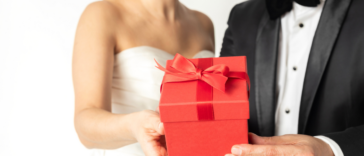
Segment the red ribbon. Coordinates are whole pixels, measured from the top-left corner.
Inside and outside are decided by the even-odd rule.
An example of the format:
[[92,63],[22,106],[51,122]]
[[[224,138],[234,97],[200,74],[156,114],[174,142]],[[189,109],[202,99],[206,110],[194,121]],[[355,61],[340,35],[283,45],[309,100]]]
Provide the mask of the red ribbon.
[[165,72],[166,74],[162,83],[162,84],[170,82],[180,82],[197,80],[201,80],[205,82],[215,88],[221,91],[225,92],[225,87],[226,81],[230,78],[246,79],[250,91],[250,81],[248,76],[246,72],[230,72],[229,67],[223,64],[214,65],[204,70],[198,68],[190,61],[181,55],[177,53],[174,58],[169,70],[163,67],[156,61],[157,65],[156,67],[161,70]]

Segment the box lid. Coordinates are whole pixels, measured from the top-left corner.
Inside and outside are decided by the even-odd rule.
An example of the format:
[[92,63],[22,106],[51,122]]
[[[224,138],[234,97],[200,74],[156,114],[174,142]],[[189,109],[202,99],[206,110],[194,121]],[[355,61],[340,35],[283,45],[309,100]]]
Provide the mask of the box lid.
[[[176,122],[193,121],[216,120],[249,119],[249,105],[248,96],[247,79],[240,79],[234,78],[226,80],[225,88],[225,92],[212,87],[204,81],[198,80],[179,82],[171,82],[163,84],[159,108],[162,122]],[[197,68],[204,70],[208,68],[212,65],[224,64],[229,68],[230,72],[246,72],[246,56],[240,56],[238,57],[205,58],[197,59],[189,59]],[[172,59],[167,62],[167,69],[172,65]]]

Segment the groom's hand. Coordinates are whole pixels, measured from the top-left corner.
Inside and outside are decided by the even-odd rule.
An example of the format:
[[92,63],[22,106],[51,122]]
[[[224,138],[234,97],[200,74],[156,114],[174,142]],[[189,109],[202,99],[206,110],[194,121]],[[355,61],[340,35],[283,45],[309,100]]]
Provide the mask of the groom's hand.
[[266,156],[276,156],[287,155],[308,156],[334,156],[333,152],[330,146],[321,140],[311,136],[303,135],[289,135],[270,137],[261,137],[256,135],[252,133],[249,133],[249,140],[250,144],[233,145],[232,150],[232,154],[227,154],[224,156],[259,156],[263,155]]

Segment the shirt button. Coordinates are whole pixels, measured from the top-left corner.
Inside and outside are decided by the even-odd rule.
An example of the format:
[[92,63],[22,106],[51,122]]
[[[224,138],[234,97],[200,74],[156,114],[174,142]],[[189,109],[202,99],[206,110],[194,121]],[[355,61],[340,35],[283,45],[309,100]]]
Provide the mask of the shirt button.
[[287,115],[288,114],[290,113],[290,109],[287,108],[285,111]]
[[293,70],[296,71],[297,69],[296,65],[295,67],[294,65]]
[[301,22],[299,25],[300,28],[303,28],[304,26],[303,22],[302,24]]

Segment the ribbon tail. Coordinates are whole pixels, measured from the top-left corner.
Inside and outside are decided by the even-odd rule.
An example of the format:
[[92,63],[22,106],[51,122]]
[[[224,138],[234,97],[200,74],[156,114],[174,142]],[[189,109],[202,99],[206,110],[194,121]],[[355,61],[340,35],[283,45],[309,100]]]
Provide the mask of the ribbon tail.
[[250,79],[247,73],[245,73],[245,78],[248,84],[249,91],[250,93],[250,87],[251,89],[250,83]]
[[247,82],[248,86],[248,99],[250,96],[250,87],[251,89],[250,84],[250,79],[247,73],[245,71],[244,73],[244,77]]
[[229,78],[234,78],[245,79],[247,83],[248,87],[248,97],[250,97],[250,90],[251,86],[249,77],[247,73],[245,72],[230,72],[228,75]]
[[[162,66],[154,59],[154,61],[155,61],[157,65],[155,67],[161,70],[162,71],[167,72],[167,70]],[[163,82],[160,87],[160,92],[162,92],[163,84]],[[164,78],[163,79],[164,81]]]
[[161,70],[162,71],[170,73],[169,72],[169,71],[161,65],[154,59],[155,63],[156,61],[157,66],[154,66],[157,68]]

